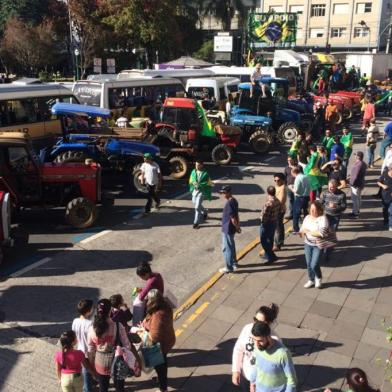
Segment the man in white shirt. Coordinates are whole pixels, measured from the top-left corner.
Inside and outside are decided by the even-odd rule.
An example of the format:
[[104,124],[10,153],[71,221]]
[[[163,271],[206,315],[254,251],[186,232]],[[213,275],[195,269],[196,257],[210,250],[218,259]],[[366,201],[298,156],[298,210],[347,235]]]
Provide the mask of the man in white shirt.
[[126,128],[128,125],[128,119],[124,116],[119,117],[116,121],[116,123],[115,123],[117,127],[122,128]]
[[141,183],[146,185],[148,191],[147,202],[145,208],[145,212],[148,213],[151,211],[152,202],[155,201],[155,208],[158,209],[160,205],[160,200],[157,194],[158,189],[162,187],[162,177],[160,168],[158,164],[154,162],[150,153],[146,153],[144,156],[144,162],[141,167]]
[[261,68],[261,64],[257,63],[250,77],[251,85],[250,97],[252,97],[254,93],[255,89],[255,88],[258,84],[261,88],[262,92],[262,97],[265,98],[266,96],[265,85],[260,82],[260,81],[262,77]]

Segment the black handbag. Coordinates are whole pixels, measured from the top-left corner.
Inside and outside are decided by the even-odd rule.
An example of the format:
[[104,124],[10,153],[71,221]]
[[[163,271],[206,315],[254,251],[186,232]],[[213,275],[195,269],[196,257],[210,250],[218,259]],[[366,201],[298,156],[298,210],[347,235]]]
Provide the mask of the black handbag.
[[119,324],[117,321],[116,326],[116,334],[115,343],[116,349],[111,368],[111,376],[115,379],[120,380],[124,380],[128,377],[131,377],[135,375],[134,371],[131,369],[129,367],[125,361],[122,354],[122,346],[121,339],[119,335]]

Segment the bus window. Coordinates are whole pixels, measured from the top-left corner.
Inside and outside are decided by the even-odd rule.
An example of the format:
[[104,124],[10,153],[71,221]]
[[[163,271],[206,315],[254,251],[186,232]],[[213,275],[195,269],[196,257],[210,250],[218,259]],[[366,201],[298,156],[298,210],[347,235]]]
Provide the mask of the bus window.
[[208,96],[209,98],[213,98],[214,96],[214,88],[212,87],[199,87],[193,86],[195,87],[189,87],[188,89],[188,93],[189,97],[196,99],[203,99],[206,93],[208,92]]
[[101,91],[102,85],[100,84],[78,83],[76,83],[74,87],[73,92],[76,97],[81,104],[90,105],[100,107],[101,95]]
[[234,93],[238,92],[238,85],[234,84],[229,85],[227,86],[229,93]]
[[250,82],[250,75],[242,75],[240,76],[240,80],[243,84],[243,82]]
[[219,92],[220,100],[228,99],[227,98],[226,93],[224,87],[220,87],[222,88],[219,88]]

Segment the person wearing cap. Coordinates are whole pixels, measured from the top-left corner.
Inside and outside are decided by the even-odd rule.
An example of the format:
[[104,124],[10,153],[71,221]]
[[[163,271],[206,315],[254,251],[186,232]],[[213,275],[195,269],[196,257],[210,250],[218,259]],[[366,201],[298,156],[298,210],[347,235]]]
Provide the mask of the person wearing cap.
[[365,185],[365,178],[367,166],[363,161],[364,155],[362,151],[359,151],[354,154],[355,158],[355,161],[352,167],[349,181],[351,189],[351,195],[353,207],[351,217],[358,218],[359,216],[361,204],[361,193]]
[[204,165],[202,161],[198,159],[195,164],[195,167],[191,173],[189,180],[189,188],[192,195],[192,202],[195,207],[195,213],[193,227],[194,229],[198,229],[201,222],[207,218],[207,210],[203,206],[203,199],[211,200],[211,194],[212,184],[208,172],[204,169]]
[[141,182],[144,186],[145,183],[148,193],[147,194],[147,202],[145,206],[145,213],[150,213],[153,201],[155,202],[155,208],[159,208],[160,204],[160,200],[157,194],[158,190],[162,185],[162,177],[160,168],[158,164],[153,161],[153,157],[150,153],[144,154],[144,162],[141,166]]
[[236,258],[235,233],[241,233],[239,217],[239,209],[237,200],[232,195],[232,191],[230,186],[227,185],[222,187],[219,193],[223,196],[226,201],[222,215],[222,223],[221,227],[222,237],[222,249],[225,261],[225,267],[219,269],[219,273],[229,273],[235,271],[238,267]]

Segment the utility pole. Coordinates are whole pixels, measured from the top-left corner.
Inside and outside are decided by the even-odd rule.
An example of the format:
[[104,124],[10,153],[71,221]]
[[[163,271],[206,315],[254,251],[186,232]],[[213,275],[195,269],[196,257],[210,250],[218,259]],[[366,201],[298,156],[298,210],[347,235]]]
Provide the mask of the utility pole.
[[[390,52],[391,37],[392,33],[392,13],[391,11],[390,16],[389,27],[387,39],[386,48],[386,53],[389,54]],[[381,36],[378,38],[381,39]]]

